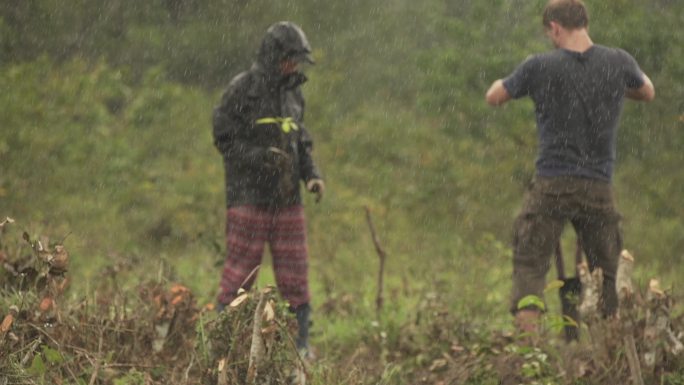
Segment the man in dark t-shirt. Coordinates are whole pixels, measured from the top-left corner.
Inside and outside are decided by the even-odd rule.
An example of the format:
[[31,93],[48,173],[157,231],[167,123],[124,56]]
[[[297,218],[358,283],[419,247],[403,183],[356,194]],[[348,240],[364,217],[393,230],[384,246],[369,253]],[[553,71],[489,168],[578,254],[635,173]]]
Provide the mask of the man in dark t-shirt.
[[611,184],[615,155],[617,127],[625,96],[635,100],[650,101],[656,96],[650,80],[641,70],[633,57],[623,50],[593,44],[588,32],[588,13],[581,0],[551,0],[544,9],[543,22],[546,34],[556,47],[553,51],[528,57],[508,78],[496,80],[487,92],[486,99],[490,105],[498,106],[511,99],[529,96],[534,101],[539,143],[535,179],[525,196],[522,210],[514,225],[513,289],[510,310],[515,314],[517,327],[526,332],[535,331],[540,309],[533,307],[518,308],[519,301],[527,295],[542,296],[551,256],[566,221],[570,221],[575,229],[591,269],[601,267],[604,277],[602,308],[604,315],[612,315],[618,306],[615,279],[618,257],[622,247],[619,226],[619,215],[614,207]]

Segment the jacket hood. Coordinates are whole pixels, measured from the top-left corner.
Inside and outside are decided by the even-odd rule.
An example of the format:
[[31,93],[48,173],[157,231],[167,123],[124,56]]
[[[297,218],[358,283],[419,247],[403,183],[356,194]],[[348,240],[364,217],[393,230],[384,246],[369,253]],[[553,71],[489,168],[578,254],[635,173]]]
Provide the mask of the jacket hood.
[[283,21],[274,24],[269,27],[263,39],[257,55],[257,61],[267,72],[274,73],[279,70],[279,63],[284,59],[288,58],[300,62],[314,63],[311,53],[311,47],[306,36],[300,27],[293,23],[288,21]]

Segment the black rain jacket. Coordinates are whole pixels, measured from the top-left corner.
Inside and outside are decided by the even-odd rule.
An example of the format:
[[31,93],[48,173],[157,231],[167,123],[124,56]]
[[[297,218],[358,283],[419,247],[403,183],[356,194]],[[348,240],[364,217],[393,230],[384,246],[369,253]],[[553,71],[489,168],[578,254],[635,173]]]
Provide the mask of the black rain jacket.
[[304,100],[300,87],[307,79],[302,73],[298,72],[285,76],[280,73],[279,64],[285,58],[311,61],[309,44],[300,28],[290,22],[280,22],[270,27],[263,40],[255,62],[249,70],[239,74],[231,81],[213,115],[213,142],[224,159],[227,206],[253,205],[272,207],[285,207],[301,203],[299,181],[307,181],[321,177],[311,155],[313,143],[303,123],[304,111]]

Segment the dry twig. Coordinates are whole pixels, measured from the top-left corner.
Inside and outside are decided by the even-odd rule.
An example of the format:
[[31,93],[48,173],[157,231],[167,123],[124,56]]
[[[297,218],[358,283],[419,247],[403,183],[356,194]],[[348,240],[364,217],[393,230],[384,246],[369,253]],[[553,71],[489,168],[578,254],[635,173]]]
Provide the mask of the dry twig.
[[89,382],[89,385],[94,385],[95,382],[99,373],[99,371],[102,365],[102,350],[104,334],[104,330],[101,330],[99,339],[98,346],[97,360],[96,360],[94,369]]
[[247,374],[247,384],[254,384],[256,381],[257,375],[265,354],[265,345],[261,334],[263,315],[266,302],[266,297],[264,292],[258,292],[258,302],[254,313],[251,344],[248,369]]
[[626,250],[622,250],[619,260],[616,281],[616,288],[618,292],[621,325],[621,330],[625,352],[629,364],[631,381],[635,385],[644,385],[642,373],[633,332],[634,326],[634,290],[632,280],[634,257]]
[[377,253],[379,258],[378,288],[376,298],[376,311],[380,312],[383,306],[384,300],[383,289],[384,291],[384,271],[386,259],[387,255],[381,245],[375,229],[374,225],[372,221],[371,214],[369,207],[365,205],[366,218],[370,229],[373,242]]

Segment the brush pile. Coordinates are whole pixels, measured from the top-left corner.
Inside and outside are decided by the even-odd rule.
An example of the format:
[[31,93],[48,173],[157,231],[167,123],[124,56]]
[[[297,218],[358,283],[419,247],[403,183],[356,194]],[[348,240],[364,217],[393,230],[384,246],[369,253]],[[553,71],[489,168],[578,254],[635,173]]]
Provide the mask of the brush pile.
[[[432,384],[485,384],[496,383],[504,385],[531,384],[563,384],[628,385],[663,384],[684,385],[684,315],[676,313],[675,301],[671,293],[661,288],[657,280],[651,279],[647,287],[641,288],[632,282],[634,258],[625,250],[620,258],[617,282],[620,303],[617,317],[601,316],[600,303],[603,274],[599,268],[590,273],[586,264],[580,265],[579,270],[583,288],[578,308],[582,318],[579,341],[566,342],[560,337],[565,325],[577,323],[550,312],[543,315],[539,334],[525,335],[499,331],[487,332],[487,326],[464,323],[459,314],[452,314],[443,302],[435,299],[426,299],[420,328],[418,322],[402,326],[400,343],[388,351],[405,351],[421,359],[413,373],[413,383]],[[422,341],[418,345],[411,341]]]
[[303,367],[289,336],[294,320],[269,288],[256,293],[244,293],[218,316],[209,306],[199,309],[192,292],[183,285],[151,281],[140,283],[132,289],[120,289],[122,266],[115,265],[104,268],[97,288],[91,297],[80,299],[67,295],[69,284],[69,255],[65,247],[46,238],[33,239],[26,233],[14,238],[13,221],[8,218],[0,223],[0,364],[0,385],[19,384],[138,385],[186,384],[190,385],[247,383],[260,384],[289,384],[294,374],[304,375]]
[[274,288],[267,287],[257,292],[244,292],[239,296],[223,311],[219,315],[212,325],[207,339],[211,358],[207,360],[217,364],[208,372],[207,383],[216,383],[222,385],[242,383],[247,384],[304,384],[306,377],[306,363],[300,359],[292,335],[296,327],[296,322],[283,303],[278,303]]

